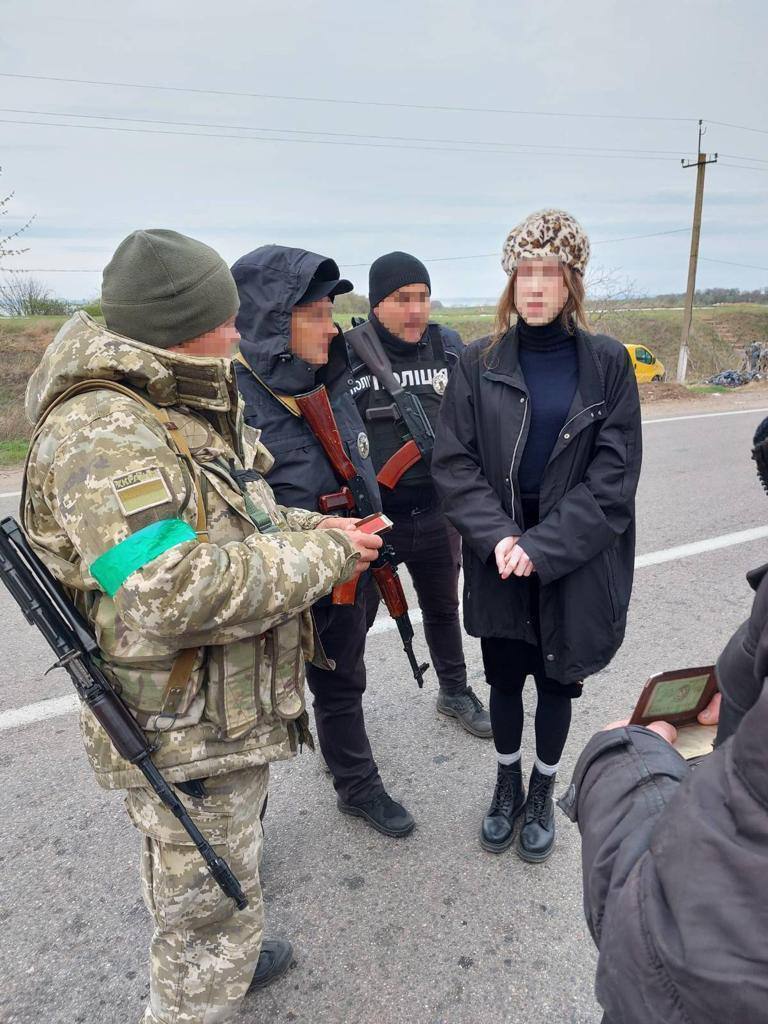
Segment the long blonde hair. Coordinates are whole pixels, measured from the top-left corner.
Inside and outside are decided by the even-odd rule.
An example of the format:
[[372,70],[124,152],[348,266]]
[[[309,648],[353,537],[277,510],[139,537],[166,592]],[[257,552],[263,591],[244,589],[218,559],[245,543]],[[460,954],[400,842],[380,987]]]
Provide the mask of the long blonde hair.
[[[582,274],[565,264],[561,264],[561,269],[568,296],[559,317],[563,328],[570,331],[577,327],[592,332],[585,308],[585,291]],[[512,325],[512,317],[520,316],[513,300],[517,271],[516,269],[510,277],[496,308],[494,324],[490,337],[489,343],[484,352],[486,359],[493,352]]]

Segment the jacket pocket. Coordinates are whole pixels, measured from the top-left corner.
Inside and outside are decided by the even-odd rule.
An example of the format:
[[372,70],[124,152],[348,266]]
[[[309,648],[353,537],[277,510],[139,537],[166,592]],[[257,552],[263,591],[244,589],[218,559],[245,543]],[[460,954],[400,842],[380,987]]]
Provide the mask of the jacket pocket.
[[301,618],[297,616],[269,632],[268,637],[271,653],[271,699],[273,710],[281,719],[290,720],[298,718],[304,710],[303,677],[303,663]]

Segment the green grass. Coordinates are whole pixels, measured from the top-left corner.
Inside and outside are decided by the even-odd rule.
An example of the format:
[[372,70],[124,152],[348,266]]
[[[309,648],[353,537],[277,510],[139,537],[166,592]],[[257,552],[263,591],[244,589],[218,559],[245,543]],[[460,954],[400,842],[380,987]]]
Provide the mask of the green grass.
[[688,390],[694,393],[700,394],[721,393],[726,393],[732,389],[719,385],[688,385]]
[[7,440],[5,441],[0,441],[0,467],[7,467],[19,465],[25,460],[28,449],[28,440]]

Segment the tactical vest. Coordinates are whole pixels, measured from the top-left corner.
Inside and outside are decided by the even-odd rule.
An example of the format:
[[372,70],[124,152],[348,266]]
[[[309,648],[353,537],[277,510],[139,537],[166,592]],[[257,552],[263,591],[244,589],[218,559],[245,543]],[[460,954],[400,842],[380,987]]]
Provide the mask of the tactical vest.
[[[448,378],[448,368],[438,324],[430,324],[428,328],[428,346],[420,353],[421,358],[406,359],[387,352],[394,373],[404,389],[418,396],[432,427],[436,430],[440,407]],[[392,398],[366,366],[355,367],[355,380],[351,390],[359,409],[368,435],[374,467],[377,473],[393,454],[400,449],[408,438],[404,433],[403,424],[392,420],[367,420],[366,411],[392,405]],[[430,470],[423,460],[420,460],[401,477],[396,489],[422,490],[431,488]],[[382,487],[382,497],[386,506],[386,489]]]
[[[135,634],[126,650],[114,601],[105,594],[90,591],[77,596],[99,636],[105,667],[140,726],[152,734],[156,745],[155,761],[171,782],[289,756],[298,741],[312,742],[307,728],[303,692],[304,660],[316,657],[325,666],[323,650],[317,650],[310,612],[300,613],[262,634],[213,647],[187,648],[170,657],[163,644]],[[162,425],[169,446],[186,466],[193,487],[192,500],[196,530],[201,541],[220,545],[245,539],[253,533],[286,528],[283,517],[260,473],[247,469],[236,474],[245,478],[240,484],[223,463],[198,460],[190,435],[216,433],[189,413],[157,407],[131,389],[107,380],[92,380],[68,389],[46,412],[33,435],[29,456],[51,413],[77,395],[96,390],[115,390],[144,407]],[[81,707],[81,726],[87,751],[99,783],[108,789],[142,784],[140,773],[121,759],[90,712]],[[29,501],[24,493],[22,507]]]

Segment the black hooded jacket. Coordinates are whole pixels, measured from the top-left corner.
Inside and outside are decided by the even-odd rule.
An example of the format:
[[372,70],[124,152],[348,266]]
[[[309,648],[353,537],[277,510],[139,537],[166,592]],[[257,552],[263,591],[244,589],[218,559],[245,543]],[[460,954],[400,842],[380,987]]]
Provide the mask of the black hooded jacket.
[[324,452],[305,420],[293,414],[257,381],[254,372],[274,393],[293,396],[310,390],[322,382],[326,386],[345,449],[369,487],[375,510],[381,510],[380,499],[365,429],[349,390],[352,381],[344,338],[341,334],[331,343],[327,365],[317,369],[290,351],[291,312],[326,257],[298,249],[268,244],[240,258],[231,269],[240,295],[240,308],[235,323],[241,336],[240,351],[248,366],[236,364],[237,382],[245,403],[245,422],[261,431],[261,439],[276,461],[268,480],[281,504],[316,511],[319,496],[338,491],[342,486]]
[[750,575],[750,584],[757,589],[750,619],[732,636],[716,666],[723,699],[717,749],[692,770],[674,749],[657,734],[636,725],[602,732],[592,738],[580,757],[568,793],[559,804],[581,830],[585,914],[599,953],[596,994],[605,1011],[604,1024],[766,1024],[768,1020],[768,902],[765,895],[768,870],[768,578],[765,566]]

